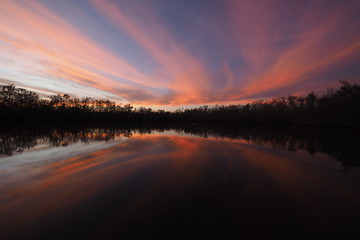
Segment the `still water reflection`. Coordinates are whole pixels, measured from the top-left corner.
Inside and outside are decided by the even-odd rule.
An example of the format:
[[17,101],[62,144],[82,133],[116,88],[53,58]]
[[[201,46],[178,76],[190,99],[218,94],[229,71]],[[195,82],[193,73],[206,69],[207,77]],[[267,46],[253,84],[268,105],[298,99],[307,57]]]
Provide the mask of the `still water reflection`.
[[74,236],[86,239],[104,239],[112,236],[125,237],[163,236],[170,239],[212,236],[233,236],[271,239],[281,237],[301,239],[307,236],[343,236],[356,232],[360,225],[360,184],[357,131],[349,130],[271,127],[214,126],[190,126],[124,128],[119,127],[105,128],[62,128],[0,129],[0,239],[64,239]]

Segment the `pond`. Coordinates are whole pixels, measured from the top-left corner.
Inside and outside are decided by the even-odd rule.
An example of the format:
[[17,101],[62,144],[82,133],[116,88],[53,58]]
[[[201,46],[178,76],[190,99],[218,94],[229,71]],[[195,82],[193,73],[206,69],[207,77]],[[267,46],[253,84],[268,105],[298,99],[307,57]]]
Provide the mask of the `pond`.
[[283,237],[294,239],[317,236],[322,237],[347,236],[357,232],[360,226],[360,215],[359,132],[355,130],[274,126],[203,125],[145,126],[130,127],[126,126],[48,127],[0,127],[0,239],[66,239],[73,237],[88,239],[108,239],[112,237],[142,238],[155,236],[170,239],[185,239],[210,236],[223,237],[241,237],[257,239],[272,239]]

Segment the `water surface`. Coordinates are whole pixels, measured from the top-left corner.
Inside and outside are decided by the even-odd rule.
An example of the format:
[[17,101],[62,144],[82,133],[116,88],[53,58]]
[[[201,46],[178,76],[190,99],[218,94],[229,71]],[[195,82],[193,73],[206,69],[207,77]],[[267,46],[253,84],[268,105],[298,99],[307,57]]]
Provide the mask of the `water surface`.
[[14,129],[4,128],[0,130],[0,239],[64,239],[75,236],[86,239],[103,239],[113,237],[142,237],[157,236],[171,239],[212,236],[225,237],[233,236],[250,238],[273,239],[281,237],[300,239],[311,236],[346,236],[357,232],[360,226],[360,178],[357,155],[359,143],[358,132],[352,130],[245,126],[210,126],[189,125],[165,127],[148,127],[30,128]]

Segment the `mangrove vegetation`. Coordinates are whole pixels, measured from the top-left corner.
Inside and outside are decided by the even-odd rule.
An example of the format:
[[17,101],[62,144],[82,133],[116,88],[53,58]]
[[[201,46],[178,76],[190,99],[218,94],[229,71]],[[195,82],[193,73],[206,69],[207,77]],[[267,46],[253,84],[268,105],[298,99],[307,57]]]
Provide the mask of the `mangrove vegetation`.
[[188,109],[179,109],[175,111],[155,110],[145,107],[136,108],[130,104],[117,104],[112,101],[87,97],[81,98],[75,98],[67,94],[62,94],[47,96],[41,96],[35,92],[9,85],[0,85],[0,121],[104,121],[127,122],[172,122],[195,123],[261,123],[324,126],[341,126],[360,127],[360,86],[341,80],[339,89],[329,89],[326,94],[319,96],[311,92],[305,96],[295,96],[279,97],[267,100],[260,100],[244,105],[228,105],[204,106]]

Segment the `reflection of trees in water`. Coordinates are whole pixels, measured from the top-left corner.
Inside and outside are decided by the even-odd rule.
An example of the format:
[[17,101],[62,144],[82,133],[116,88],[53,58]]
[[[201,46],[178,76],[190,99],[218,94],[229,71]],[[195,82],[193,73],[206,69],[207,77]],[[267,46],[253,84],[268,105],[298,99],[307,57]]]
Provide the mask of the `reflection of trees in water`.
[[77,128],[79,127],[48,128],[16,129],[0,129],[0,155],[9,155],[36,147],[37,145],[64,146],[80,142],[87,143],[98,141],[108,141],[122,136],[126,137],[130,137],[134,134],[149,134],[154,131],[161,132],[169,130],[174,130],[180,134],[187,134],[199,136],[205,138],[209,137],[235,139],[244,139],[255,144],[269,146],[279,149],[290,151],[307,151],[311,156],[319,152],[324,153],[334,160],[340,161],[343,166],[347,168],[360,166],[360,162],[357,158],[357,151],[359,131],[352,129],[305,128],[299,127],[291,127],[272,125],[273,126],[261,125],[217,125],[179,125],[130,127],[126,126],[122,127],[89,127]]
[[305,151],[312,156],[317,153],[322,153],[328,155],[333,160],[340,161],[342,165],[346,168],[356,167],[360,166],[360,161],[358,158],[358,147],[360,131],[356,129],[317,128],[301,127],[289,127],[281,125],[252,125],[244,127],[244,125],[214,125],[210,127],[197,126],[180,127],[176,130],[180,133],[194,134],[203,137],[229,138],[232,139],[244,139],[252,143],[289,151]]
[[88,143],[98,141],[107,141],[112,140],[121,136],[128,137],[132,135],[131,129],[100,128],[69,129],[66,128],[62,129],[49,129],[19,130],[11,131],[4,130],[0,130],[0,155],[11,155],[17,152],[20,153],[25,150],[33,148],[39,145],[57,146],[55,147],[64,146],[81,142]]

